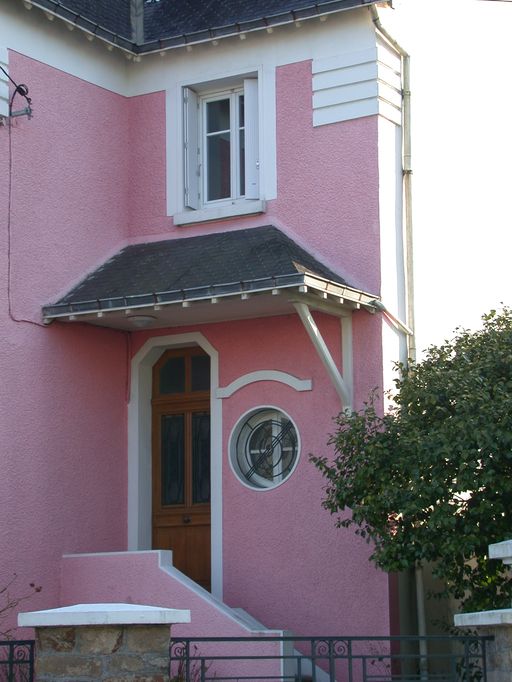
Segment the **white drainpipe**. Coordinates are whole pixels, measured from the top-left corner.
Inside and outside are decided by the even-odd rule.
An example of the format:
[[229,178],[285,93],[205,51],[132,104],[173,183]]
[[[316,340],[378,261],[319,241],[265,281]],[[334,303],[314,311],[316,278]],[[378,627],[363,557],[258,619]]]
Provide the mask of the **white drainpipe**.
[[[413,269],[413,238],[412,205],[411,123],[410,88],[410,57],[406,50],[392,37],[382,25],[377,9],[372,5],[370,9],[372,18],[377,30],[397,51],[402,56],[403,76],[402,92],[403,104],[403,178],[405,221],[405,257],[407,312],[406,325],[397,320],[402,329],[407,333],[408,345],[408,357],[411,362],[416,362],[416,347],[414,329],[414,292]],[[416,596],[418,625],[418,635],[426,636],[425,597],[424,591],[423,568],[420,564],[415,569]],[[427,661],[427,640],[420,640],[420,680],[426,680],[428,676]],[[389,311],[382,310],[385,314]]]
[[402,94],[403,106],[403,118],[402,122],[403,138],[403,178],[405,225],[405,259],[407,312],[406,325],[412,333],[408,335],[408,358],[415,363],[416,357],[416,347],[414,329],[414,291],[413,268],[413,232],[412,209],[412,175],[411,152],[411,126],[410,57],[406,50],[392,37],[382,25],[377,9],[373,5],[369,7],[374,24],[378,31],[393,48],[401,55],[403,72]]
[[350,392],[336,364],[333,359],[327,346],[315,322],[307,305],[303,303],[295,302],[294,306],[312,342],[315,347],[320,358],[325,367],[338,394],[345,410],[351,408],[351,401]]

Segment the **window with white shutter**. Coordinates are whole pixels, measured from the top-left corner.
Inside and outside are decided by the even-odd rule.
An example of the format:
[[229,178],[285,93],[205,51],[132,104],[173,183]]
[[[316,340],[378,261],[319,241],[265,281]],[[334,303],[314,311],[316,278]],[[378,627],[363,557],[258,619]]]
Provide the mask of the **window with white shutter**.
[[246,201],[260,199],[259,127],[258,82],[257,78],[247,78],[229,88],[214,92],[187,87],[183,89],[184,147],[184,206],[189,209],[205,209],[226,204],[242,204]]

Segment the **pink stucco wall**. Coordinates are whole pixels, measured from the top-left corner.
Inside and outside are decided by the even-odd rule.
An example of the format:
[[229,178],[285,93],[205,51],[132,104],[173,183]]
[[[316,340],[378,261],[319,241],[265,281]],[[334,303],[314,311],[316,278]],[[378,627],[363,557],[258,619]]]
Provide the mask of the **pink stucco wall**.
[[[387,576],[376,570],[369,561],[369,547],[350,530],[335,529],[335,520],[321,506],[323,481],[307,458],[310,453],[327,454],[327,439],[334,429],[333,418],[341,408],[337,395],[298,317],[291,315],[278,318],[247,320],[229,324],[210,324],[197,328],[175,329],[176,333],[199,330],[219,353],[219,384],[224,387],[238,377],[255,370],[276,369],[313,382],[313,391],[299,392],[277,382],[260,382],[246,386],[223,401],[222,490],[223,520],[224,599],[230,606],[244,608],[268,627],[290,629],[296,634],[389,634],[389,596]],[[274,405],[289,414],[297,425],[301,440],[300,462],[291,477],[281,486],[270,491],[253,491],[241,484],[230,468],[228,450],[230,434],[241,414],[260,405]],[[354,317],[355,339],[365,339],[364,343],[354,343],[355,372],[363,391],[378,384],[380,361],[377,344],[367,338],[378,337],[378,319],[361,310]],[[315,318],[336,362],[341,363],[341,337],[339,319],[318,313]],[[137,352],[151,334],[134,334],[133,353]]]
[[[375,117],[313,129],[311,118],[311,63],[306,61],[277,69],[278,199],[269,203],[267,215],[178,229],[165,214],[165,100],[162,92],[129,100],[11,52],[11,74],[20,81],[29,81],[36,111],[33,121],[19,120],[12,129],[11,212],[7,217],[9,175],[8,130],[0,127],[0,227],[3,246],[0,257],[0,285],[6,293],[10,258],[11,313],[20,322],[12,319],[4,296],[0,315],[5,340],[0,347],[0,423],[3,458],[0,495],[5,522],[0,525],[0,587],[12,572],[18,572],[21,592],[27,582],[36,581],[44,591],[23,608],[48,608],[59,603],[58,565],[61,553],[123,550],[126,546],[127,501],[126,406],[130,346],[124,333],[77,325],[38,326],[41,305],[52,301],[127,242],[183,236],[274,223],[357,286],[377,293],[380,287],[378,229],[377,125]],[[296,315],[280,318],[209,325],[199,328],[219,352],[221,386],[255,369],[279,369],[313,381],[313,392],[301,393],[270,381],[248,386],[224,401],[223,424],[224,577],[225,597],[230,605],[244,607],[268,626],[291,628],[297,633],[386,634],[389,623],[387,578],[368,563],[368,548],[349,531],[335,530],[333,520],[321,507],[321,479],[308,461],[309,452],[322,453],[340,403]],[[286,484],[271,492],[251,492],[236,480],[227,462],[227,439],[239,415],[249,408],[268,403],[283,408],[298,423],[302,441],[301,464]],[[355,392],[358,403],[381,381],[380,320],[361,311],[354,315]],[[320,314],[318,321],[336,360],[340,360],[340,321]],[[133,334],[133,354],[149,334]],[[7,254],[8,222],[11,247]]]
[[[174,226],[171,217],[165,218],[166,190],[164,169],[166,136],[163,92],[130,100],[131,196],[130,241],[137,242],[148,239],[177,238],[271,224],[275,225],[348,280],[352,285],[373,293],[380,293],[380,281],[377,130],[377,116],[369,117],[314,128],[312,124],[312,84],[311,61],[306,61],[278,67],[276,76],[277,140],[277,199],[267,202],[266,214],[183,227]],[[182,164],[181,153],[176,153],[175,163]]]
[[[58,605],[60,558],[63,552],[126,548],[126,378],[127,346],[124,333],[96,330],[85,325],[40,327],[40,307],[115,248],[123,237],[126,226],[126,168],[124,160],[126,137],[122,98],[12,52],[9,59],[13,78],[29,83],[36,113],[31,121],[19,119],[12,128],[11,211],[8,217],[9,155],[9,130],[0,126],[0,269],[2,341],[0,347],[0,439],[1,447],[0,496],[2,519],[0,526],[0,588],[17,572],[11,595],[26,594],[32,580],[44,589],[23,608],[42,608]],[[11,318],[7,299],[9,259],[11,268],[10,286]],[[7,247],[10,222],[10,254]]]
[[278,198],[270,207],[270,215],[294,232],[312,251],[355,286],[377,293],[380,288],[378,198],[377,117],[369,117],[314,128],[312,124],[312,87],[311,62],[306,61],[277,68]]

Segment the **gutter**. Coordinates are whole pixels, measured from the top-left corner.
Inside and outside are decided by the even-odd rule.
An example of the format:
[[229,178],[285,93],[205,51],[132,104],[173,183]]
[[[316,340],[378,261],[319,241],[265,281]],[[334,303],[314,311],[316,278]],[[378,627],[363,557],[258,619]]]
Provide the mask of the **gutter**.
[[406,323],[401,323],[407,334],[408,359],[414,363],[416,359],[416,350],[414,310],[413,246],[412,193],[411,137],[411,128],[410,55],[388,32],[382,25],[377,10],[373,4],[370,9],[373,22],[377,30],[386,41],[401,55],[403,68],[403,88],[402,92],[403,102],[403,175],[404,202],[405,220],[405,261],[406,285]]
[[[124,52],[127,58],[139,61],[143,55],[159,53],[163,53],[167,50],[213,42],[219,39],[238,36],[243,39],[246,33],[265,30],[270,33],[277,27],[294,23],[300,26],[300,21],[316,18],[322,18],[332,14],[360,7],[368,7],[381,0],[331,0],[314,3],[307,7],[255,19],[159,39],[146,42],[136,42],[120,35],[67,8],[64,4],[56,0],[22,0],[27,10],[36,7],[43,11],[50,20],[56,17],[64,21],[70,30],[76,27],[81,29],[91,41],[96,37],[105,42],[109,50],[116,48]],[[134,32],[140,35],[140,28]],[[387,4],[392,0],[384,0]]]

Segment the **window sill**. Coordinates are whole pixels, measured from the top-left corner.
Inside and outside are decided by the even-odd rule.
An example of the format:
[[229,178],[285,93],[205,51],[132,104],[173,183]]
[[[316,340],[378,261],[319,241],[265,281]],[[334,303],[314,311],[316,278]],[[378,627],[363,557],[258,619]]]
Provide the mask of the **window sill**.
[[196,210],[191,209],[175,214],[173,218],[174,224],[178,226],[220,220],[232,217],[250,215],[266,212],[266,202],[263,200],[242,200],[234,203],[218,206],[213,206]]

